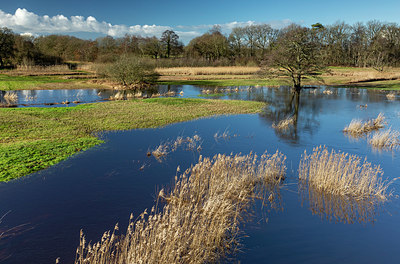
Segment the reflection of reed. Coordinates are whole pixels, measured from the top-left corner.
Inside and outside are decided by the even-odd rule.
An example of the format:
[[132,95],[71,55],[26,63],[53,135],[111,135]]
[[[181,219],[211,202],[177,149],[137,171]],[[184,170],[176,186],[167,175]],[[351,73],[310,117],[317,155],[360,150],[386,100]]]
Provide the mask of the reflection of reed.
[[371,198],[372,199],[357,199],[346,196],[341,196],[319,191],[312,187],[301,183],[300,186],[300,194],[302,203],[302,207],[308,201],[310,209],[314,215],[319,215],[321,219],[325,219],[331,222],[352,224],[355,223],[374,223],[376,218],[379,207],[383,202],[379,200]]

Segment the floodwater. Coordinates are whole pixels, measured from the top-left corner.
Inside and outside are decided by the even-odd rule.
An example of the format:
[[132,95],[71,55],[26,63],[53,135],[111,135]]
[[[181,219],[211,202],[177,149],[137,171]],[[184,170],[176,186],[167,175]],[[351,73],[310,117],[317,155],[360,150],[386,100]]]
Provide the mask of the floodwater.
[[[367,144],[366,138],[354,139],[344,135],[341,130],[354,118],[366,119],[375,118],[382,111],[385,115],[389,126],[400,131],[399,99],[389,100],[384,92],[343,88],[339,89],[322,88],[317,90],[307,89],[302,91],[300,98],[293,98],[288,88],[239,87],[237,91],[218,91],[223,99],[241,99],[267,101],[270,106],[259,114],[212,117],[171,125],[161,128],[114,132],[107,132],[102,135],[106,143],[78,154],[50,168],[14,181],[0,184],[0,213],[8,213],[0,225],[1,231],[6,231],[0,241],[0,257],[4,263],[54,263],[58,256],[62,263],[72,263],[79,240],[79,232],[82,228],[88,240],[96,241],[100,239],[103,232],[113,228],[117,221],[123,231],[126,226],[131,212],[137,217],[143,210],[152,206],[156,195],[161,188],[172,185],[178,165],[182,171],[198,161],[199,155],[209,157],[219,153],[240,153],[247,154],[252,151],[261,154],[267,151],[272,154],[278,149],[287,156],[287,177],[280,191],[280,208],[263,207],[255,202],[253,216],[242,226],[241,251],[227,262],[259,263],[400,263],[400,199],[396,197],[400,192],[399,180],[392,185],[394,196],[385,204],[373,204],[335,198],[300,188],[297,179],[297,169],[303,150],[311,151],[314,146],[325,145],[329,148],[355,154],[383,168],[385,177],[392,179],[400,177],[399,151],[377,151]],[[162,143],[172,141],[179,136],[194,136],[201,136],[201,150],[192,151],[182,147],[167,155],[161,162],[145,154]],[[183,91],[183,97],[198,97],[206,88],[191,86],[161,86],[160,91],[172,90],[178,93]],[[296,117],[295,127],[283,132],[275,131],[271,125],[289,115]],[[225,133],[225,137],[214,137],[221,134]],[[332,94],[322,91],[333,90]]]

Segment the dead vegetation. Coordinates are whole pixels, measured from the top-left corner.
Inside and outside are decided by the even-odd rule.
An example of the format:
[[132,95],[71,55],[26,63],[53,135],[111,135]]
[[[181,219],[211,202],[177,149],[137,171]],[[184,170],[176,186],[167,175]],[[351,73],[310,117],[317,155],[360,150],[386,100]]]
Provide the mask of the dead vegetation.
[[389,92],[391,93],[386,94],[387,99],[390,100],[395,100],[396,98],[396,94],[393,92]]
[[373,166],[368,162],[355,155],[351,155],[341,152],[336,153],[333,149],[330,153],[326,147],[319,146],[313,149],[313,153],[309,155],[305,152],[300,162],[299,169],[299,180],[319,192],[329,193],[335,195],[351,197],[358,200],[375,198],[384,201],[391,195],[388,192],[389,182],[382,179],[383,172],[380,166]]
[[293,126],[295,121],[295,117],[293,116],[291,116],[279,121],[277,124],[275,123],[272,124],[272,127],[277,130],[287,130],[292,126]]
[[254,67],[232,66],[227,66],[225,67],[184,67],[162,68],[156,68],[156,72],[162,75],[172,76],[187,75],[244,75],[252,75],[257,73],[261,69],[258,67]]
[[368,143],[373,147],[379,149],[383,149],[392,150],[398,148],[400,144],[400,133],[397,131],[390,128],[388,130],[375,132],[368,140]]
[[167,141],[163,143],[160,144],[157,148],[150,152],[158,161],[162,161],[162,157],[163,158],[167,155],[172,152],[174,152],[180,147],[184,148],[185,150],[194,151],[192,150],[200,151],[201,149],[201,138],[199,135],[195,134],[194,136],[190,137],[184,137],[180,136],[178,137],[173,141]]
[[372,119],[364,122],[362,120],[358,119],[353,119],[350,123],[349,125],[344,128],[343,132],[347,133],[353,136],[360,136],[366,133],[383,128],[386,124],[385,120],[385,116],[381,113],[380,112],[378,116],[376,119]]
[[161,208],[159,200],[149,213],[144,211],[136,221],[132,215],[125,235],[117,236],[118,224],[113,231],[107,231],[99,242],[93,244],[87,243],[86,239],[81,231],[80,245],[77,250],[75,264],[101,263],[213,263],[219,261],[228,254],[233,252],[237,249],[240,236],[240,223],[244,221],[244,216],[255,199],[259,198],[266,202],[268,194],[265,190],[269,187],[276,188],[284,178],[286,169],[285,164],[286,157],[278,152],[272,155],[265,154],[258,160],[255,155],[239,156],[216,155],[213,159],[200,157],[197,164],[175,179],[175,185],[168,194],[162,189],[158,196],[166,204]]

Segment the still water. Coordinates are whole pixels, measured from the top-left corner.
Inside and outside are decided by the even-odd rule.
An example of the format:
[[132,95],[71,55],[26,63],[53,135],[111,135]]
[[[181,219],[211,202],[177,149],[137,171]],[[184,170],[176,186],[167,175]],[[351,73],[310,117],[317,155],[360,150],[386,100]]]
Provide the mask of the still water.
[[[300,158],[304,150],[311,151],[313,147],[320,145],[365,157],[374,164],[380,164],[389,180],[400,177],[399,151],[375,151],[366,142],[366,138],[354,139],[345,136],[341,130],[354,118],[375,118],[381,111],[385,114],[388,124],[393,129],[400,130],[399,101],[386,98],[386,93],[356,89],[334,89],[332,94],[322,92],[330,88],[315,90],[305,89],[298,100],[294,100],[288,88],[239,87],[237,91],[218,91],[222,99],[262,100],[270,104],[261,114],[212,117],[171,125],[161,128],[114,132],[107,132],[102,135],[106,143],[76,155],[50,168],[12,182],[0,184],[0,213],[9,212],[4,218],[0,227],[2,231],[10,229],[0,241],[0,257],[4,263],[53,263],[58,256],[63,264],[73,262],[79,241],[79,230],[83,229],[88,240],[98,241],[104,231],[112,229],[117,221],[123,230],[132,212],[137,216],[145,209],[153,205],[156,194],[163,186],[171,186],[178,166],[183,170],[197,162],[199,155],[212,156],[218,153],[248,153],[252,151],[262,155],[266,150],[272,154],[278,149],[287,156],[287,179],[281,189],[281,207],[274,209],[262,207],[258,202],[254,206],[254,216],[244,225],[241,251],[230,261],[244,263],[400,263],[400,200],[394,196],[386,204],[375,206],[322,196],[299,189],[297,178],[297,170]],[[200,135],[202,150],[193,152],[181,147],[160,162],[153,157],[147,157],[146,153],[159,145],[182,136]],[[184,97],[198,97],[205,88],[192,86],[160,86],[159,93],[172,90]],[[276,132],[271,124],[289,115],[296,116],[296,126],[284,132]],[[395,195],[400,194],[400,185],[396,182],[392,186]],[[225,133],[227,137],[215,137],[216,133]]]

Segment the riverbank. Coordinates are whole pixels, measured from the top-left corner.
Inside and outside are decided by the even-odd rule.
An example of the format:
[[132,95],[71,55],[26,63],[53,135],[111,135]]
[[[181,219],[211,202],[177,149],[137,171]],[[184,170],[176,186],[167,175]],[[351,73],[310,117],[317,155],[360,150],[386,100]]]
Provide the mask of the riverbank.
[[89,148],[104,142],[94,135],[98,132],[114,130],[123,130],[160,127],[165,125],[214,115],[255,113],[260,112],[265,103],[246,101],[232,101],[193,99],[167,98],[158,98],[156,99],[119,101],[81,105],[74,107],[50,108],[32,108],[0,109],[0,181],[6,181],[17,178],[53,165],[80,151]]

